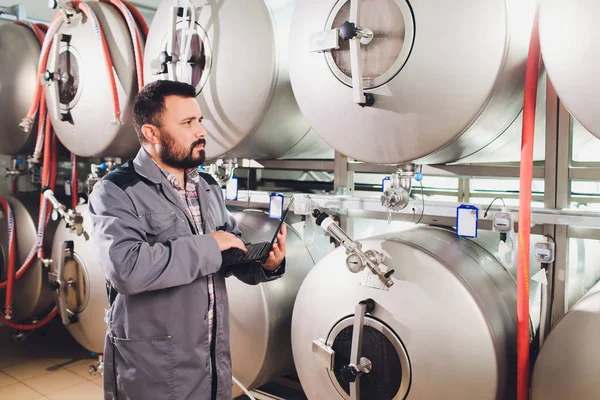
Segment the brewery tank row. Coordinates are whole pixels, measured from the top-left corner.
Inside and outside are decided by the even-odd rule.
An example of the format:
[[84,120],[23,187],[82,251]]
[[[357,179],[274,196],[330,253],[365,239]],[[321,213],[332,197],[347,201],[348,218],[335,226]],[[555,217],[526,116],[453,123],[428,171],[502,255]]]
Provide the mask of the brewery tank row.
[[[8,294],[9,274],[14,274],[12,321],[29,326],[58,312],[69,333],[86,349],[102,354],[105,331],[104,309],[108,308],[103,271],[94,252],[91,222],[76,185],[69,190],[55,185],[58,160],[103,162],[102,170],[135,155],[140,146],[133,130],[131,107],[136,94],[145,84],[162,79],[192,83],[206,122],[208,160],[289,158],[332,159],[334,150],[359,161],[378,164],[439,164],[519,161],[526,59],[537,4],[536,0],[448,1],[433,6],[425,1],[387,0],[247,0],[243,11],[235,1],[162,0],[149,27],[135,7],[124,1],[74,1],[46,26],[25,21],[0,25],[0,52],[14,56],[0,58],[0,112],[5,123],[0,126],[0,153],[14,157],[17,171],[39,175],[38,187],[52,187],[56,200],[68,205],[63,219],[44,198],[21,190],[5,191],[0,233],[2,297]],[[378,399],[435,398],[460,399],[477,392],[480,399],[514,398],[516,387],[516,268],[513,258],[500,254],[497,234],[486,233],[475,239],[458,238],[451,229],[420,225],[408,230],[365,238],[362,245],[384,255],[384,265],[394,272],[395,285],[387,289],[368,272],[351,274],[342,248],[331,251],[324,236],[308,247],[293,217],[288,222],[288,269],[283,279],[253,287],[228,279],[233,374],[246,388],[255,388],[295,368],[309,399],[351,398],[348,374],[357,305],[369,298],[376,306],[364,317],[363,354],[372,364],[372,372],[361,377],[361,397]],[[574,40],[584,44],[596,29],[591,16],[598,6],[590,0],[579,8],[544,0],[539,5],[540,34],[545,70],[540,76],[538,95],[534,160],[544,159],[545,73],[572,114],[592,134],[600,137],[600,122],[593,111],[594,67],[599,59],[591,46],[585,56],[567,44]],[[579,378],[600,368],[587,346],[598,312],[594,288],[559,323],[541,350],[533,377],[532,398],[563,398],[577,389],[583,398],[597,392],[591,379],[588,386],[577,384]],[[275,222],[258,210],[231,210],[248,241],[264,241]],[[531,337],[539,330],[541,286],[531,283]],[[574,152],[592,152],[599,142],[582,128],[574,130]],[[350,37],[330,39],[358,14],[363,44]],[[585,256],[569,260],[598,272],[596,246],[581,243]],[[568,380],[554,380],[558,363],[570,367]],[[559,345],[576,332],[580,337],[569,350]],[[532,260],[532,276],[541,267]],[[101,177],[91,173],[91,184]],[[514,253],[518,244],[509,239]]]

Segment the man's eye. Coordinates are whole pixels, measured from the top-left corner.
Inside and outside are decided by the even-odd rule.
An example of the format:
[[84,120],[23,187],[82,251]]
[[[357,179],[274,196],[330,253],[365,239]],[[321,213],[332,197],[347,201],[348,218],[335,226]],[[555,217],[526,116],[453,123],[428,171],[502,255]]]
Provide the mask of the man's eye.
[[186,121],[185,123],[186,125],[190,125],[192,121]]

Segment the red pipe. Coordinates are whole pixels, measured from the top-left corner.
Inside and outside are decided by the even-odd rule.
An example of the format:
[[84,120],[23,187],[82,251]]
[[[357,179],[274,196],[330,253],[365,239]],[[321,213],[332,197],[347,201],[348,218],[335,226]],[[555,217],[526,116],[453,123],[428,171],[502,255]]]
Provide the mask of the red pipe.
[[45,325],[51,321],[59,312],[56,306],[45,318],[41,320],[34,324],[20,324],[7,320],[0,315],[0,323],[1,323],[11,328],[21,330],[34,330],[39,328]]
[[149,33],[149,27],[145,19],[138,9],[130,3],[128,1],[122,0],[122,2],[130,11],[134,17],[137,23],[140,27],[144,36],[145,40],[146,39]]
[[519,258],[517,280],[517,400],[529,400],[530,360],[529,362],[530,338],[529,296],[530,264],[530,233],[532,190],[533,152],[537,91],[541,58],[538,23],[538,12],[536,11],[531,37],[527,62],[523,114],[523,125],[521,149],[519,211]]
[[42,30],[44,34],[44,36],[47,32],[49,28],[48,25],[47,25],[43,23],[36,23],[36,26]]
[[71,153],[71,164],[72,168],[71,185],[71,191],[72,209],[74,210],[78,204],[78,189],[77,166],[77,161],[75,153]]
[[47,113],[46,100],[46,96],[41,96],[39,106],[38,132],[33,157],[34,162],[39,162],[40,153],[41,153],[45,139],[44,140],[45,124],[48,120],[46,117]]
[[16,252],[16,243],[15,234],[16,236],[14,217],[10,205],[6,199],[0,196],[0,205],[4,210],[6,218],[8,222],[9,238],[7,281],[7,287],[5,301],[5,314],[9,319],[12,315],[13,295],[15,276]]

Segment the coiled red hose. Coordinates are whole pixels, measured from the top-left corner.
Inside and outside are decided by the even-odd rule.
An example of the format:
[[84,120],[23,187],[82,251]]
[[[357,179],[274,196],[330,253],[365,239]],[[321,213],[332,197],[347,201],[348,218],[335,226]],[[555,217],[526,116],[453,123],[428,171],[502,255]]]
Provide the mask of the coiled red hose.
[[[118,9],[127,23],[133,46],[138,82],[138,91],[144,86],[143,71],[143,49],[141,40],[140,25],[139,27],[140,21],[135,17],[131,11],[132,8],[137,11],[131,4],[129,8],[125,3],[120,0],[97,0],[95,1],[111,4]],[[145,21],[142,16],[143,24]],[[146,39],[146,35],[144,35],[144,39]]]

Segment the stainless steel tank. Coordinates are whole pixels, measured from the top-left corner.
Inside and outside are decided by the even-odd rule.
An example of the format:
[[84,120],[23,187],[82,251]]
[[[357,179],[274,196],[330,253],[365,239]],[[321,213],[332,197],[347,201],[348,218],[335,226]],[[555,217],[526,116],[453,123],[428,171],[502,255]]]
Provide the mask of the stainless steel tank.
[[[317,246],[312,254],[303,243],[302,238],[296,230],[290,226],[294,216],[290,214],[290,221],[286,219],[288,231],[287,243],[287,261],[285,274],[281,279],[253,286],[242,283],[234,277],[227,279],[230,314],[231,340],[231,350],[233,374],[246,388],[255,388],[267,382],[272,378],[294,369],[291,341],[291,326],[292,312],[297,292],[305,277],[323,253]],[[233,212],[245,240],[251,242],[270,241],[278,221],[269,218],[265,212],[253,210]],[[244,393],[234,383],[233,390],[234,398]]]
[[112,5],[96,2],[88,2],[87,4],[95,13],[104,32],[114,65],[121,116],[124,124],[116,126],[113,108],[113,98],[102,46],[91,20],[80,13],[75,15],[70,24],[63,23],[59,29],[51,48],[46,69],[54,74],[45,89],[48,108],[56,134],[67,149],[79,156],[86,157],[129,157],[135,155],[140,146],[133,127],[131,106],[138,89],[133,46],[128,28],[122,16]]
[[[361,107],[354,99],[352,76],[358,68],[352,66],[349,44],[331,30],[339,28],[350,19],[350,0],[299,0],[293,16],[290,39],[290,78],[300,108],[314,130],[332,147],[343,154],[362,161],[384,164],[395,164],[410,161],[421,163],[444,163],[460,161],[480,151],[479,161],[489,161],[483,154],[510,160],[519,160],[518,145],[513,149],[505,146],[520,137],[519,117],[522,109],[525,65],[536,2],[532,0],[453,1],[389,0],[352,0],[358,3],[358,25],[373,32],[373,41],[359,48],[356,65],[362,67],[364,92],[374,96],[374,106]],[[536,152],[536,159],[543,158],[543,137]]]
[[600,3],[593,0],[584,0],[574,3],[557,0],[541,0],[539,20],[541,48],[545,66],[556,91],[566,107],[581,124],[595,136],[600,137],[600,116],[597,111],[600,106],[600,101],[597,94],[600,89],[600,84],[597,78],[597,72],[600,67],[600,50],[589,38],[597,37],[600,32],[596,18],[600,12]]
[[[309,156],[321,158],[332,156],[332,150],[310,131],[310,127],[300,112],[289,81],[288,64],[288,39],[291,19],[295,0],[246,0],[242,7],[238,1],[195,0],[195,24],[189,29],[190,22],[184,20],[184,13],[189,16],[189,0],[163,0],[152,22],[145,50],[145,82],[161,79],[185,81],[194,85],[199,93],[197,98],[205,118],[204,125],[208,131],[207,146],[207,159],[226,158],[243,158],[270,159],[282,157],[293,148],[304,142],[310,152]],[[175,7],[181,7],[181,17],[177,17],[174,25],[174,45],[170,47],[169,26]],[[191,41],[190,62],[176,61],[182,57],[187,39]],[[173,57],[173,63],[166,62],[167,57]]]
[[600,371],[600,346],[597,345],[598,335],[600,331],[600,284],[596,284],[589,293],[570,310],[564,316],[550,333],[543,345],[536,361],[533,373],[531,392],[532,400],[597,399],[600,392],[600,382],[597,378]]
[[[13,319],[18,322],[28,322],[32,319],[40,319],[46,316],[54,306],[53,291],[49,282],[47,270],[40,260],[36,258],[23,277],[15,282],[13,294]],[[32,248],[36,245],[37,237],[38,208],[33,201],[31,205],[26,205],[15,197],[3,195],[9,203],[14,215],[17,244],[17,260],[16,271],[22,266]],[[0,281],[5,281],[7,277],[8,259],[8,235],[7,220],[4,212],[0,209]],[[6,290],[0,289],[0,306],[3,310]]]
[[36,125],[27,133],[23,132],[19,127],[20,122],[27,113],[34,99],[34,94],[37,81],[37,70],[41,47],[39,41],[32,31],[27,27],[14,24],[5,24],[0,27],[0,119],[0,154],[16,155],[32,153],[37,131]]
[[[317,264],[305,279],[297,296],[292,321],[292,343],[296,368],[306,395],[312,400],[349,399],[349,385],[341,378],[341,370],[349,362],[355,311],[358,302],[372,298],[376,304],[374,311],[366,315],[361,356],[371,360],[373,371],[361,377],[361,398],[384,400],[411,398],[426,399],[514,399],[516,368],[516,301],[515,272],[508,255],[498,256],[498,235],[483,231],[480,239],[471,240],[456,237],[453,231],[432,227],[421,227],[362,240],[363,250],[374,249],[386,255],[385,266],[394,269],[395,284],[389,290],[382,287],[375,275],[367,271],[355,274],[348,271],[344,249],[337,249]],[[539,320],[539,306],[533,307],[539,300],[539,285],[532,281],[532,305],[533,327]],[[532,275],[540,266],[532,264]]]
[[[55,295],[57,304],[64,302],[64,308],[58,307],[64,320],[68,321],[66,328],[79,344],[90,351],[101,354],[104,350],[104,342],[107,326],[104,320],[104,310],[109,308],[106,292],[105,277],[94,250],[92,238],[87,239],[83,236],[78,236],[67,227],[65,221],[61,220],[56,230],[52,244],[52,253],[51,276],[53,280],[58,279],[59,269],[62,270],[61,280],[68,284]],[[91,235],[92,229],[92,223],[88,211],[88,205],[79,205],[76,209],[83,217],[83,226],[86,232]]]

